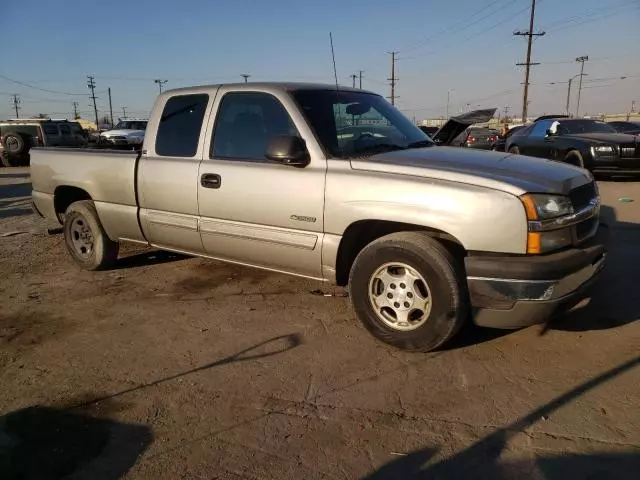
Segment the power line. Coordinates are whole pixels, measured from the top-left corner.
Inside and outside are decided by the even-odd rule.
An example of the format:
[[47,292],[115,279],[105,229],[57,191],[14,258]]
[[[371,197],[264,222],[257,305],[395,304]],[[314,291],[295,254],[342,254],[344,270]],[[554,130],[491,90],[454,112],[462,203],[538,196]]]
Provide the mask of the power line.
[[[466,29],[491,16],[499,12],[508,5],[502,6],[496,11],[492,12],[474,21],[473,18],[480,14],[485,13],[494,5],[500,2],[504,2],[506,0],[494,0],[489,4],[484,6],[473,14],[465,16],[463,20],[454,23],[430,35],[415,43],[403,48],[403,51],[413,51],[425,45],[433,39],[441,37],[454,30],[458,33],[462,30]],[[509,5],[515,2],[517,0],[510,0]],[[471,20],[471,22],[465,25],[465,23]]]
[[536,0],[532,0],[531,9],[529,29],[528,31],[518,31],[514,32],[514,36],[526,36],[528,40],[527,45],[526,61],[522,63],[517,63],[518,66],[525,66],[525,77],[523,93],[522,122],[526,122],[528,105],[528,95],[530,72],[530,67],[534,65],[539,65],[539,62],[531,62],[531,54],[533,39],[535,37],[539,37],[545,35],[544,31],[536,33],[533,32],[534,25]]
[[60,94],[74,96],[83,96],[86,94],[63,92],[54,90],[39,88],[41,87],[36,87],[27,83],[7,77],[3,75],[0,75],[0,78],[13,83],[37,90],[42,91],[49,93]]
[[[409,56],[410,57],[400,57],[403,60],[422,58],[436,54],[438,54],[445,50],[461,45],[481,35],[484,36],[489,32],[504,25],[504,23],[514,19],[529,9],[529,5],[512,14],[507,17],[503,18],[489,27],[472,34],[463,39],[458,42],[450,42],[442,48],[421,54]],[[544,0],[539,0],[538,3],[539,3]]]

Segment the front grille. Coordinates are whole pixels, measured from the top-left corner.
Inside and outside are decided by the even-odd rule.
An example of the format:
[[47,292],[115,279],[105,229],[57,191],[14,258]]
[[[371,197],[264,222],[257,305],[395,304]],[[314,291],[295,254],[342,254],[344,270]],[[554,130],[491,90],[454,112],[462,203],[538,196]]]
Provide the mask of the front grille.
[[580,210],[588,206],[593,199],[597,197],[596,187],[594,182],[592,182],[579,187],[574,189],[569,193],[569,197],[573,207],[575,211]]
[[625,158],[629,158],[640,157],[640,146],[634,145],[636,144],[632,144],[630,145],[623,145],[620,147],[620,151],[621,157]]
[[594,234],[599,220],[597,216],[591,218],[577,224],[575,228],[576,239],[578,243],[589,237]]

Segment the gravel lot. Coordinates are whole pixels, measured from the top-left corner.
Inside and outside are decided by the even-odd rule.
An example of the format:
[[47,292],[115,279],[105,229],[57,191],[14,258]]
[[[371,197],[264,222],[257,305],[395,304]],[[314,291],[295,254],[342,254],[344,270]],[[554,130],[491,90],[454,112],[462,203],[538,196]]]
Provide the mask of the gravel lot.
[[640,467],[640,238],[640,182],[601,182],[605,216],[612,225],[612,242],[606,272],[591,302],[544,326],[509,332],[468,328],[448,347],[430,354],[410,354],[388,348],[371,338],[356,320],[345,297],[312,295],[321,286],[314,282],[197,259],[126,247],[117,269],[98,273],[81,272],[69,259],[61,235],[45,236],[43,223],[28,208],[30,187],[27,169],[0,169],[0,478],[186,479],[445,478],[563,479],[572,478],[636,478]]

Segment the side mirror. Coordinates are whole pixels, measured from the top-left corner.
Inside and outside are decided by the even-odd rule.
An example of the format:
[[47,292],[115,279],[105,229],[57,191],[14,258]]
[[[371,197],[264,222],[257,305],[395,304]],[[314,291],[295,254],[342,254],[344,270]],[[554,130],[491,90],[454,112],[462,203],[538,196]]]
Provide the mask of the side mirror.
[[310,163],[310,157],[303,139],[297,136],[279,135],[271,138],[268,143],[265,157],[270,160],[286,165],[300,167],[304,167]]

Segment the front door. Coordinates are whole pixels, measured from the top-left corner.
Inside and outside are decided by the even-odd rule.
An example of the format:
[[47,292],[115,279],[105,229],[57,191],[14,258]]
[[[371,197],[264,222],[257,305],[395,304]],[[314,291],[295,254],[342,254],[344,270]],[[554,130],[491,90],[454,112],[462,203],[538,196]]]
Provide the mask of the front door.
[[213,111],[217,113],[210,123],[210,147],[200,164],[198,192],[201,237],[206,253],[213,257],[315,278],[321,278],[321,258],[326,160],[316,153],[311,155],[311,163],[304,168],[287,166],[267,160],[265,156],[268,140],[275,135],[299,135],[309,144],[312,135],[297,112],[297,126],[283,104],[296,108],[290,99],[282,94],[228,89],[221,87]]
[[548,139],[549,138],[546,133],[553,122],[550,120],[539,120],[533,127],[530,133],[520,147],[520,153],[526,155],[544,158],[548,158],[549,151],[550,151]]

